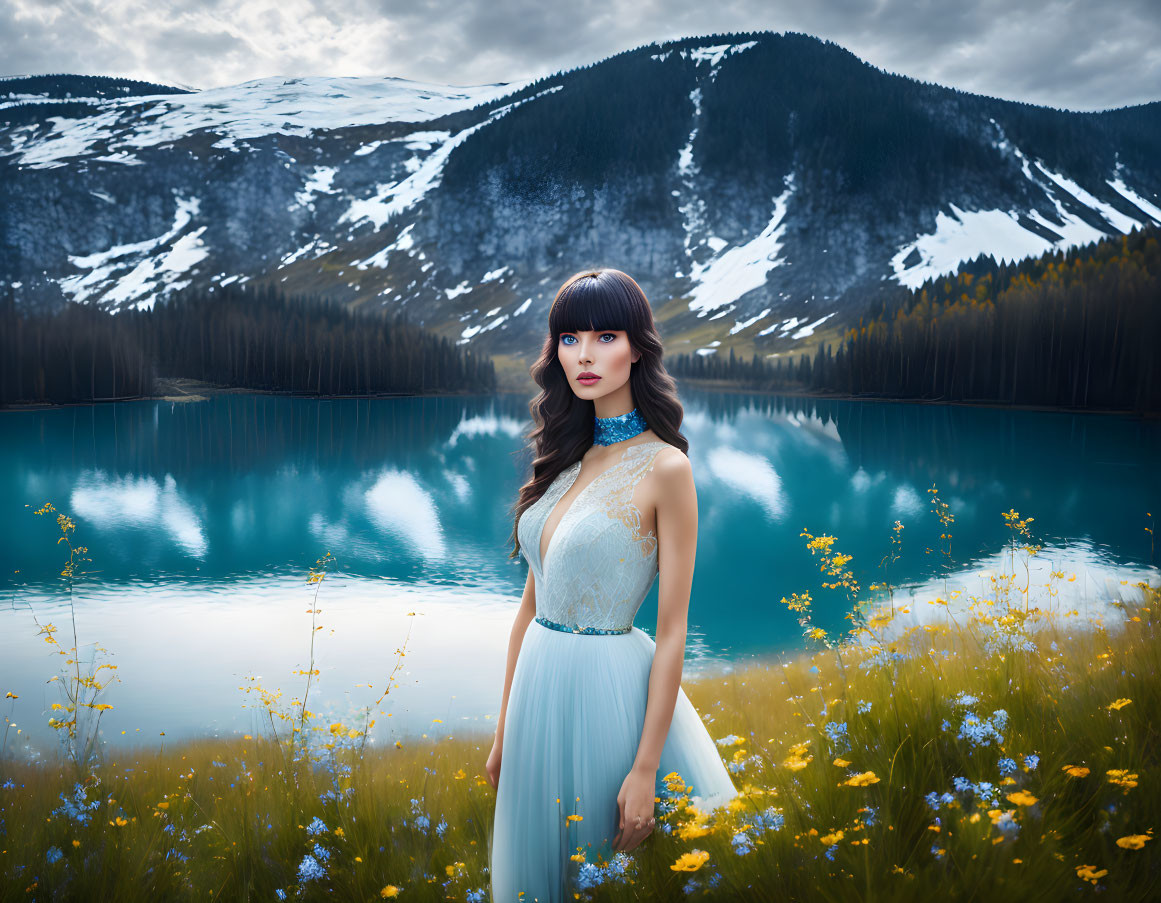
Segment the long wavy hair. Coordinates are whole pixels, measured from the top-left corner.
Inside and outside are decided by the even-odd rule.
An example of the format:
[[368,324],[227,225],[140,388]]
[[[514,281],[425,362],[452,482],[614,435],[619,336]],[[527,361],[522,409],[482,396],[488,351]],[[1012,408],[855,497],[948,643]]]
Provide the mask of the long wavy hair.
[[540,356],[530,368],[531,376],[542,391],[529,403],[533,426],[525,438],[533,454],[532,477],[520,488],[514,511],[511,558],[519,555],[520,547],[516,525],[524,511],[541,497],[558,475],[582,457],[593,443],[595,402],[579,398],[573,391],[556,353],[562,332],[624,330],[632,347],[641,355],[631,366],[629,381],[634,404],[656,436],[688,454],[688,441],[679,431],[684,409],[677,396],[675,381],[662,364],[662,345],[648,300],[637,282],[620,270],[605,267],[579,271],[564,282],[557,292],[548,315],[548,332]]

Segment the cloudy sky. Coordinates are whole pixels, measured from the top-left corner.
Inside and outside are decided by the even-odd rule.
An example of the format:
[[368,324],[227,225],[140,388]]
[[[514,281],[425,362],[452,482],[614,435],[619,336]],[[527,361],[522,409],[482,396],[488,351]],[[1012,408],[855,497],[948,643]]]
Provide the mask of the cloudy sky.
[[194,88],[216,87],[269,76],[392,76],[455,85],[518,81],[585,64],[652,41],[732,31],[797,31],[832,40],[879,68],[971,92],[1073,110],[1103,109],[1161,100],[1161,1],[1149,0],[755,0],[286,0],[0,0],[0,75],[67,73],[117,75]]

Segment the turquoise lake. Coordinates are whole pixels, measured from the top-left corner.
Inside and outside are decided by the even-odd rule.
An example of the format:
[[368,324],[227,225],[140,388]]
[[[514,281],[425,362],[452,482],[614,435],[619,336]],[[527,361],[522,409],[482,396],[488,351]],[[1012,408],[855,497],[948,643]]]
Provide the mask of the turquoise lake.
[[[54,623],[63,646],[73,641],[60,570],[68,554],[53,519],[32,512],[49,501],[77,523],[73,541],[90,551],[74,595],[82,661],[101,645],[120,678],[103,692],[102,735],[109,745],[261,730],[257,700],[241,690],[251,675],[290,698],[300,692],[312,640],[310,567],[329,550],[336,562],[319,589],[315,663],[321,673],[308,707],[328,721],[349,720],[382,692],[405,639],[406,655],[372,735],[379,741],[410,735],[491,732],[500,707],[508,636],[527,573],[523,559],[508,559],[511,509],[529,459],[520,447],[529,423],[526,396],[319,400],[229,393],[185,405],[150,401],[0,413],[3,597],[0,607],[0,689],[19,695],[4,708],[23,732],[8,745],[46,748],[61,659],[37,634],[37,624]],[[1052,605],[1098,615],[1139,580],[1159,578],[1148,528],[1161,510],[1161,424],[1123,416],[681,391],[699,498],[699,545],[690,607],[686,676],[805,649],[801,626],[779,599],[809,590],[821,627],[843,630],[846,599],[821,587],[819,567],[800,532],[835,535],[863,589],[889,578],[912,623],[940,616],[930,601],[946,592],[987,593],[989,576],[1008,567],[1006,510],[1028,517],[1041,548],[1026,577],[1035,585],[1060,572]],[[940,527],[928,490],[934,486],[954,516],[950,561],[941,552]],[[656,616],[656,581],[636,623],[652,635]],[[896,521],[903,524],[901,557],[884,573]]]

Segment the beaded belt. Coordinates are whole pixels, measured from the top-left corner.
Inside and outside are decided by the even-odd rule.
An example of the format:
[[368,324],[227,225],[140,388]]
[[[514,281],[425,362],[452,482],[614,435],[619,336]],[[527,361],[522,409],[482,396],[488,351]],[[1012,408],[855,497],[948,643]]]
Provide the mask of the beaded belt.
[[573,627],[550,620],[540,616],[536,616],[535,620],[542,625],[548,628],[560,631],[578,634],[595,635],[623,634],[627,633],[632,629],[631,625],[624,628],[613,628],[609,629],[593,627]]

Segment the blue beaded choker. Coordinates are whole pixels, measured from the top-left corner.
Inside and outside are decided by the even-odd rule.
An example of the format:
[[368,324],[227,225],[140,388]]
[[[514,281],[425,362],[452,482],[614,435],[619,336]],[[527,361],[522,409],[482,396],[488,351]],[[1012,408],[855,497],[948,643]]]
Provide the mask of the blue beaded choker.
[[631,438],[648,429],[648,425],[635,406],[631,411],[625,414],[606,418],[594,416],[594,444],[605,446]]

